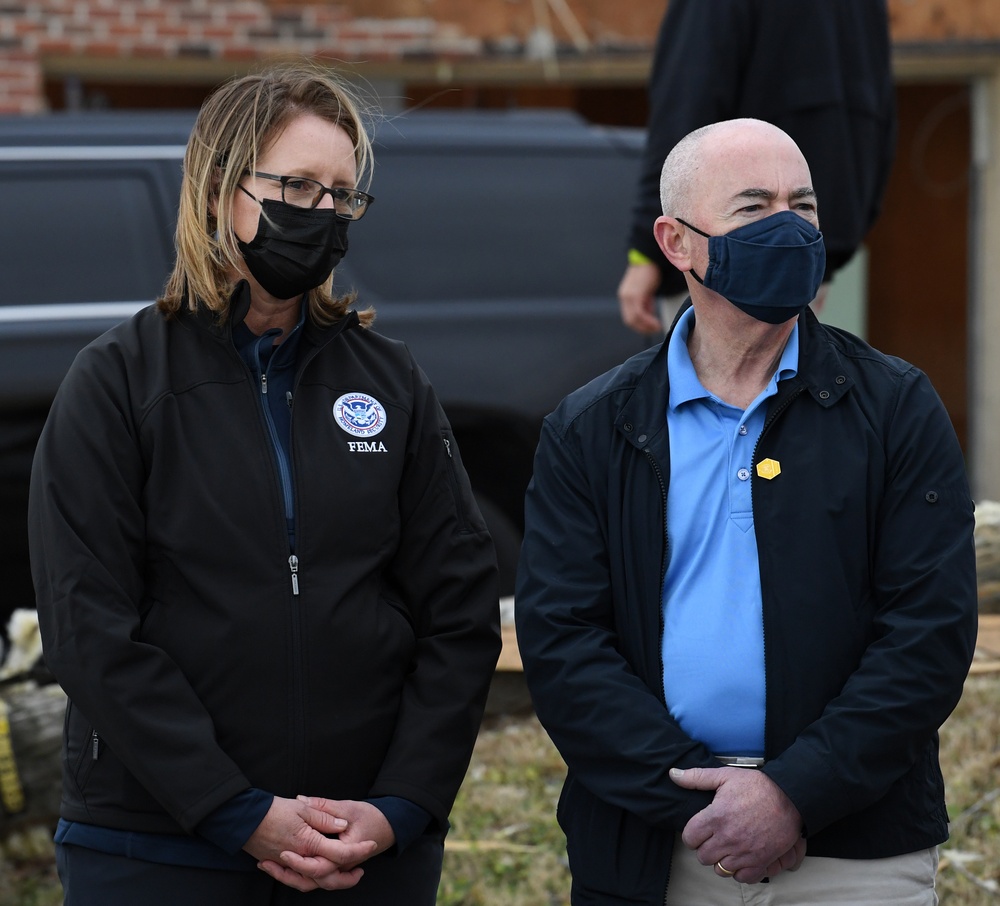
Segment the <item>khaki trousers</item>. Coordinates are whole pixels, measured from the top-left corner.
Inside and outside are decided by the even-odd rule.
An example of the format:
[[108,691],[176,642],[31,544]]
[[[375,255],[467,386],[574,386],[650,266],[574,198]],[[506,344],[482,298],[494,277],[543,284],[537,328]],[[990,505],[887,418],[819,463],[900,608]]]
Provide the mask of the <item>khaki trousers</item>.
[[694,851],[685,847],[678,836],[675,841],[666,906],[813,906],[867,906],[887,904],[894,906],[936,906],[938,899],[934,889],[938,858],[937,847],[897,857],[868,860],[853,860],[806,856],[798,871],[782,873],[766,883],[750,885],[716,875],[713,866],[700,865]]

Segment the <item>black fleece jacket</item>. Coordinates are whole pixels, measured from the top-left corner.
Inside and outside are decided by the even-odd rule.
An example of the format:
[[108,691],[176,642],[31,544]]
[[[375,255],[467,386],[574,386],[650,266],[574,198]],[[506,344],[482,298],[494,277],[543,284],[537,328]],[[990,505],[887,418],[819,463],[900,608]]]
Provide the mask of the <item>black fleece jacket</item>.
[[[395,795],[419,804],[443,827],[471,754],[499,647],[495,556],[445,416],[427,380],[402,344],[358,327],[354,313],[326,330],[307,325],[295,380],[291,435],[297,550],[290,551],[282,492],[254,381],[231,343],[231,325],[244,317],[248,296],[240,285],[225,325],[203,310],[168,319],[154,308],[146,309],[82,350],[58,393],[37,450],[31,484],[29,534],[45,660],[68,694],[62,815],[67,819],[139,831],[188,832],[219,805],[250,786],[283,796],[306,794],[346,800]],[[352,433],[338,417],[343,397],[360,399],[382,426],[376,433],[361,415]]]

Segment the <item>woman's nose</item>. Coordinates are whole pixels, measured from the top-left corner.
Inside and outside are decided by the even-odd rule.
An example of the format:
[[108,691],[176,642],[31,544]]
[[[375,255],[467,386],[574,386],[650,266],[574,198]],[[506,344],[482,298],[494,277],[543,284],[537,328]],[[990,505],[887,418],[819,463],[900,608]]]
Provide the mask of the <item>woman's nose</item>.
[[322,196],[316,206],[318,208],[333,208],[335,203],[332,193],[328,190],[323,192]]

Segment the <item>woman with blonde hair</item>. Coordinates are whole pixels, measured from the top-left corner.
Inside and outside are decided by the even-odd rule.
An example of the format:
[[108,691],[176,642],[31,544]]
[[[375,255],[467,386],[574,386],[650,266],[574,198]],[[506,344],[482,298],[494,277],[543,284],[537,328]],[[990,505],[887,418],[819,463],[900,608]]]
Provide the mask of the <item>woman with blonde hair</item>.
[[367,329],[374,315],[332,291],[332,273],[373,199],[367,192],[373,156],[358,104],[339,78],[319,68],[291,65],[233,79],[204,102],[187,146],[178,220],[176,264],[159,301],[82,351],[58,393],[37,450],[29,499],[32,566],[46,661],[68,695],[57,859],[68,906],[280,904],[314,890],[309,902],[346,904],[434,903],[449,811],[468,764],[499,649],[495,556],[446,419],[427,380],[403,345]]

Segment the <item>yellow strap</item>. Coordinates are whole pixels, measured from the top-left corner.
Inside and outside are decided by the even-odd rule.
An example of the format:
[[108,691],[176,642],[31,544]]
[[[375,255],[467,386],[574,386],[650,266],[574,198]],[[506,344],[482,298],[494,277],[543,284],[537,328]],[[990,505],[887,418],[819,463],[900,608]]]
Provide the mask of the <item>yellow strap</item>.
[[638,250],[631,247],[628,251],[628,265],[646,265],[654,263],[651,259]]
[[12,745],[9,718],[9,709],[7,703],[0,698],[0,800],[5,811],[9,814],[14,814],[23,811],[25,807],[25,798],[18,771]]

